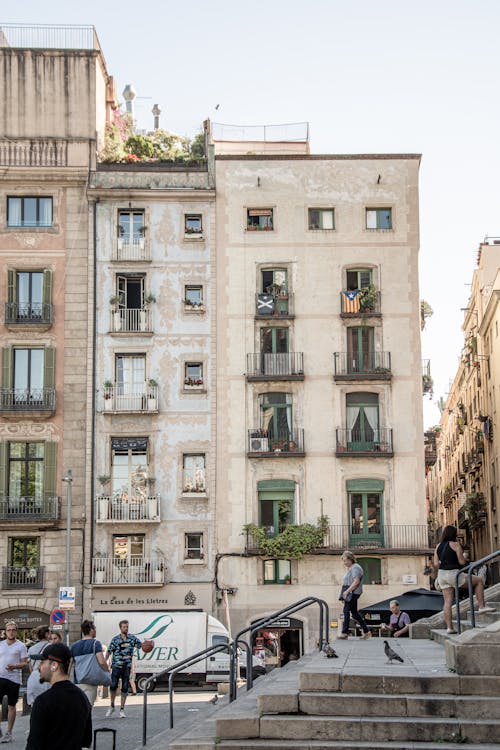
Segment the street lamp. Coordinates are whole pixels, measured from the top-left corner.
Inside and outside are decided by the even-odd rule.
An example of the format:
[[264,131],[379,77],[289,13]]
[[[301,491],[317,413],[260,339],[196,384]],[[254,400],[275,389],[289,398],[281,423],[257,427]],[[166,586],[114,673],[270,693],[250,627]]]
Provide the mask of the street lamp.
[[[62,481],[66,483],[67,487],[66,504],[67,527],[66,534],[66,578],[65,583],[66,587],[70,587],[70,562],[71,540],[71,515],[72,493],[72,486],[73,478],[71,468],[66,473],[62,478]],[[65,637],[66,645],[69,645],[69,627],[68,618],[66,615],[65,622]]]

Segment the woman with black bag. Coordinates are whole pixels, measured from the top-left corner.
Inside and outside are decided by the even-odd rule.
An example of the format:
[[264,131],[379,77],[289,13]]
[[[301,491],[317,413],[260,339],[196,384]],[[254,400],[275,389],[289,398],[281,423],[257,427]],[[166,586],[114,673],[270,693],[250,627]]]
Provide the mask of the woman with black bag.
[[347,639],[349,629],[350,617],[357,621],[363,632],[362,639],[367,639],[373,636],[359,612],[357,608],[358,600],[362,592],[362,581],[364,573],[362,568],[356,561],[355,557],[352,552],[345,550],[342,555],[342,562],[346,566],[347,570],[343,577],[341,592],[339,599],[344,604],[343,611],[343,619],[342,632],[338,636],[339,639]]

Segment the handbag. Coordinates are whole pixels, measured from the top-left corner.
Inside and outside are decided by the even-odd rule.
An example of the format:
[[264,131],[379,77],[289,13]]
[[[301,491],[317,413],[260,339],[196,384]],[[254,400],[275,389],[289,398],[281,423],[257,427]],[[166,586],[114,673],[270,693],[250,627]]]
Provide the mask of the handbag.
[[342,585],[339,598],[339,601],[346,602],[348,603],[352,601],[353,593],[349,592],[346,598],[344,599],[343,595],[345,591],[349,588],[349,585]]
[[111,683],[111,674],[103,669],[97,660],[95,651],[96,643],[94,638],[93,648],[93,652],[88,654],[80,655],[74,657],[75,669],[75,678],[79,683],[98,686],[99,685],[109,687]]

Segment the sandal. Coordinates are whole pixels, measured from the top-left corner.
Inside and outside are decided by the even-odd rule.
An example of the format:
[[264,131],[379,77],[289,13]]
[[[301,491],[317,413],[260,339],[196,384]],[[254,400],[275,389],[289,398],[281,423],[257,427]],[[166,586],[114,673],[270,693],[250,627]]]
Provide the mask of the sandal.
[[447,634],[457,634],[457,632],[456,630],[452,628],[448,628],[447,630]]

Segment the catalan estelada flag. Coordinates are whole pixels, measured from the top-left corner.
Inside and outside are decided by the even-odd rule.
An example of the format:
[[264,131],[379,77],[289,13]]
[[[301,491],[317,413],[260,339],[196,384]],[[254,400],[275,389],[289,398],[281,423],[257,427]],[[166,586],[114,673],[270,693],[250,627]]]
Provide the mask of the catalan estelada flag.
[[350,314],[357,313],[360,311],[359,290],[352,290],[347,291],[343,291],[342,294],[342,312]]

